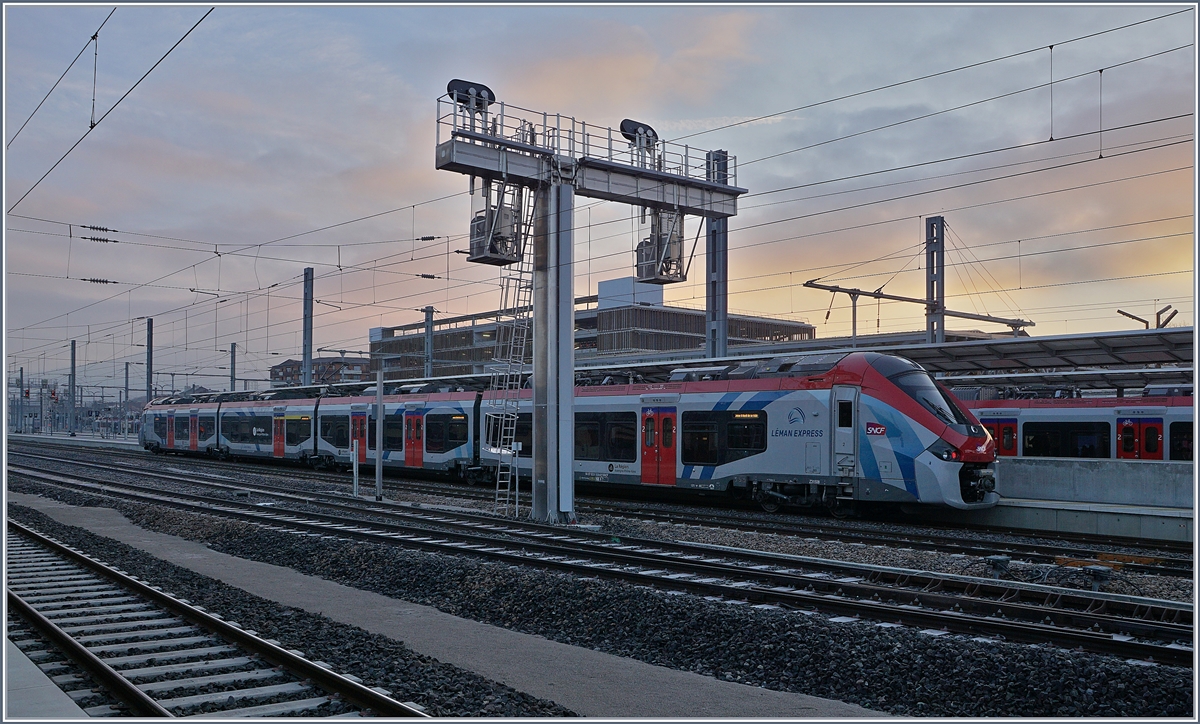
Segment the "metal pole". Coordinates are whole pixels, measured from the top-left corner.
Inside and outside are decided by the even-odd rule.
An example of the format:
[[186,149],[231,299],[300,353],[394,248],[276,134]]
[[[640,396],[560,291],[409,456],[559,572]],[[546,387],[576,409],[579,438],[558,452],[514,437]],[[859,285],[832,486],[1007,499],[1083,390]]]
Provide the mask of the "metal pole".
[[236,342],[231,342],[230,347],[230,392],[236,391]]
[[76,436],[75,422],[76,404],[76,340],[71,340],[69,403],[69,411],[67,423],[67,430],[70,436]]
[[382,501],[383,486],[382,481],[383,465],[382,465],[384,429],[383,380],[383,361],[381,357],[377,373],[376,396],[376,444],[375,467],[375,501]]
[[857,347],[857,308],[858,294],[849,294],[852,302],[852,342],[851,344],[852,348]]
[[547,210],[535,219],[533,291],[534,311],[533,435],[533,519],[553,523],[574,521],[573,453],[574,449],[574,314],[572,252],[572,222],[574,189],[570,184],[552,183],[539,187],[537,208]]
[[302,368],[302,384],[307,386],[312,384],[312,343],[313,307],[313,268],[304,268],[303,302],[303,345]]
[[430,306],[425,306],[423,310],[425,314],[425,348],[424,375],[427,379],[433,376],[433,321],[434,307]]
[[147,318],[146,345],[146,403],[148,404],[152,398],[153,388],[153,318]]
[[130,363],[126,361],[125,369],[124,402],[122,408],[123,439],[128,439],[128,415],[129,393],[129,375]]
[[[728,218],[710,218],[706,220],[707,229],[706,243],[706,355],[711,358],[727,357],[728,322]],[[728,154],[723,149],[706,153],[706,180],[724,184],[728,184]]]
[[18,433],[24,433],[25,429],[24,423],[25,419],[24,406],[24,391],[25,389],[23,371],[23,366],[19,370],[18,408]]
[[359,495],[359,443],[358,439],[354,439],[351,446],[352,458],[352,495],[357,498]]
[[945,343],[945,290],[944,267],[944,217],[936,216],[926,218],[926,251],[927,281],[926,304],[927,328],[926,343]]

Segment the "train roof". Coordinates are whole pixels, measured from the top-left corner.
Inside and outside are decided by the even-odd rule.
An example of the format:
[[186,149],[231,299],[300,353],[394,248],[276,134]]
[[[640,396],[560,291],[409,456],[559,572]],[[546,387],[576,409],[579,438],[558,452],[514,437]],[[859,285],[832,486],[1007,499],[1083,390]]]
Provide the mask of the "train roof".
[[[576,368],[574,385],[582,387],[672,382],[722,381],[814,376],[828,372],[849,356],[856,354],[863,355],[873,364],[880,358],[893,358],[893,356],[872,352],[823,352],[756,358],[703,359],[694,362],[646,363],[619,366]],[[151,406],[193,404],[211,402],[270,401],[334,397],[361,397],[375,394],[376,382],[353,382],[281,388],[257,391],[203,393],[163,397],[150,401]],[[492,374],[468,375],[388,381],[384,382],[384,394],[388,396],[453,392],[484,391],[490,388]],[[921,367],[904,359],[905,366]]]

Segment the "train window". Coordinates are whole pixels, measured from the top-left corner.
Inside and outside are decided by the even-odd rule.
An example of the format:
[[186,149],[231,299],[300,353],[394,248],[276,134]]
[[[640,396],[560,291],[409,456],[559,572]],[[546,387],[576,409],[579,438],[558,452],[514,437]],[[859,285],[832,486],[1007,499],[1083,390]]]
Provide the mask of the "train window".
[[1128,453],[1132,453],[1136,452],[1136,444],[1134,427],[1130,425],[1126,425],[1121,428],[1120,438],[1123,452]]
[[215,416],[207,416],[203,415],[198,417],[198,440],[204,440],[210,438],[216,433],[216,420]]
[[[398,418],[384,418],[384,451],[396,451],[403,450],[403,420]],[[370,417],[366,434],[368,450],[374,450],[376,446],[377,430],[377,422],[375,417]]]
[[1182,421],[1171,423],[1169,428],[1170,460],[1193,460],[1193,432],[1194,426],[1192,422]]
[[838,400],[838,427],[847,428],[853,427],[853,402],[848,400]]
[[350,448],[349,417],[345,415],[321,415],[320,420],[320,435],[322,439],[331,445],[338,448]]
[[927,372],[921,371],[911,371],[888,379],[911,398],[920,403],[944,422],[951,425],[967,425],[968,421],[957,405],[936,384]]
[[241,416],[233,414],[222,415],[221,425],[222,429],[222,434],[229,442],[247,444],[270,444],[272,439],[272,416]]
[[727,425],[727,436],[724,462],[730,462],[766,451],[767,429],[766,412],[734,412]]
[[189,440],[190,436],[190,418],[186,415],[177,415],[174,419],[174,434],[177,443]]
[[519,413],[516,424],[514,442],[521,442],[522,448],[518,454],[519,457],[533,458],[533,440],[532,417],[532,413]]
[[222,415],[221,422],[222,436],[229,441],[238,443],[243,442],[244,437],[243,430],[245,426],[245,419],[241,417],[231,414]]
[[1145,451],[1152,454],[1159,452],[1159,446],[1160,434],[1157,426],[1148,426],[1144,428],[1145,447]]
[[427,415],[425,419],[425,450],[428,452],[441,453],[446,451],[446,439],[445,435],[446,415]]
[[426,452],[447,452],[467,443],[467,427],[465,414],[452,415],[446,414],[434,415],[430,414],[425,417]]
[[604,444],[603,459],[616,462],[633,462],[637,460],[637,414],[632,412],[605,413],[603,418],[604,430]]
[[576,413],[574,444],[574,457],[578,460],[601,460],[601,422],[600,415],[596,413]]
[[1015,434],[1013,428],[1008,426],[1004,426],[1001,438],[1001,445],[1003,450],[1010,451],[1014,449],[1015,441]]
[[159,439],[165,441],[167,434],[167,419],[165,415],[155,415],[153,419],[153,432]]
[[1028,422],[1023,425],[1024,457],[1107,458],[1111,457],[1110,448],[1111,425],[1107,422]]
[[719,432],[718,413],[696,412],[683,412],[681,418],[680,432],[681,440],[681,460],[684,465],[715,465],[720,464]]
[[665,448],[671,448],[673,445],[673,420],[669,417],[663,419],[662,434],[662,446]]
[[285,425],[285,441],[286,445],[299,445],[304,443],[311,438],[312,432],[312,424],[310,418],[291,418],[286,420]]
[[644,445],[651,448],[655,443],[655,421],[653,417],[645,418],[643,429]]
[[464,415],[453,415],[447,425],[447,439],[448,449],[453,449],[465,444],[468,442],[468,425]]
[[273,429],[273,416],[254,416],[250,418],[250,429],[251,439],[248,441],[260,445],[264,444],[268,445],[272,443]]

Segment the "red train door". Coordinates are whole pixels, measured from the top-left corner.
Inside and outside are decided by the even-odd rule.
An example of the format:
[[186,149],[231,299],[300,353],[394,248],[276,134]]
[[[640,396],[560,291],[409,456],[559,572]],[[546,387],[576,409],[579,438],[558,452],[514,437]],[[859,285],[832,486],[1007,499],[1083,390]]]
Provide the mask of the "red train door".
[[198,410],[191,410],[189,416],[189,451],[198,451]]
[[647,484],[676,485],[677,437],[677,419],[676,408],[642,408],[642,455],[641,482]]
[[174,411],[168,411],[167,418],[167,439],[166,444],[167,448],[174,448],[175,444],[175,440],[174,419],[175,415]]
[[1141,448],[1139,452],[1141,459],[1158,460],[1163,460],[1163,426],[1161,418],[1143,418],[1139,421],[1140,425]]
[[1018,455],[1017,444],[1017,421],[1013,419],[989,419],[980,421],[993,437],[998,456],[1014,456]]
[[404,448],[405,466],[419,468],[423,467],[424,438],[423,433],[423,413],[419,411],[406,411],[404,417]]
[[367,414],[365,409],[360,410],[352,408],[351,415],[351,437],[352,441],[357,441],[358,445],[358,463],[365,463],[367,458]]
[[286,430],[285,408],[276,408],[273,412],[272,438],[273,446],[273,457],[280,458],[284,457],[286,440],[285,434]]
[[1117,458],[1122,459],[1140,459],[1163,460],[1163,429],[1162,418],[1118,418],[1117,427]]
[[1138,429],[1137,420],[1133,418],[1118,418],[1117,427],[1117,459],[1137,459],[1140,442],[1138,435]]

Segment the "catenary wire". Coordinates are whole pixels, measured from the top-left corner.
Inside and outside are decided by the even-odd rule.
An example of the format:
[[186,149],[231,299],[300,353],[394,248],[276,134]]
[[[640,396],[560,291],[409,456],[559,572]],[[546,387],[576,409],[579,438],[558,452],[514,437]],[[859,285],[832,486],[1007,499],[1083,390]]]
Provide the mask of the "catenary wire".
[[57,87],[61,81],[86,50],[86,49],[98,35],[100,31],[111,17],[117,8],[115,6],[92,35],[77,55],[43,98],[38,104],[30,115],[6,144],[6,149],[10,147],[17,137]]

